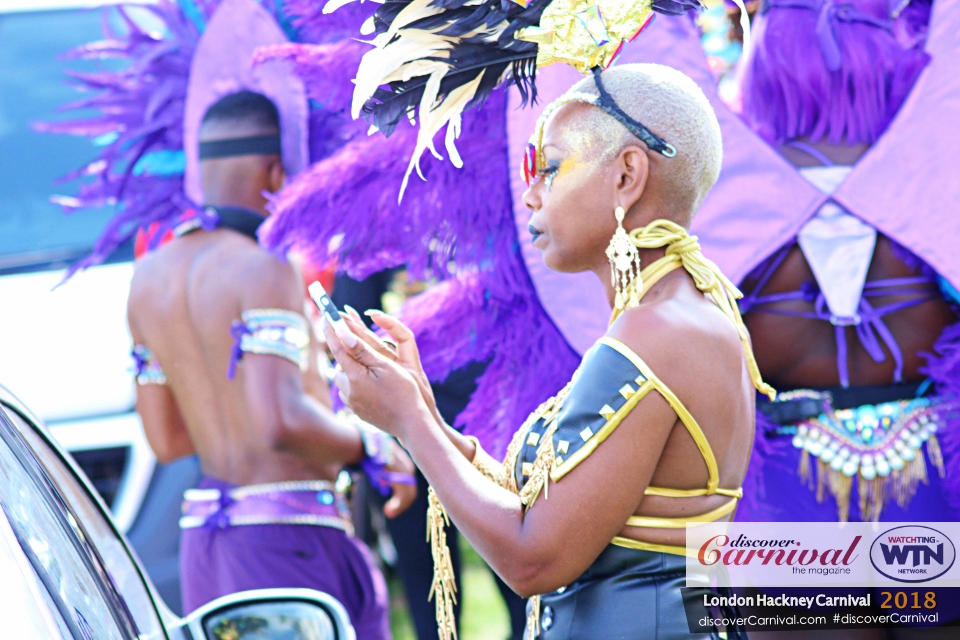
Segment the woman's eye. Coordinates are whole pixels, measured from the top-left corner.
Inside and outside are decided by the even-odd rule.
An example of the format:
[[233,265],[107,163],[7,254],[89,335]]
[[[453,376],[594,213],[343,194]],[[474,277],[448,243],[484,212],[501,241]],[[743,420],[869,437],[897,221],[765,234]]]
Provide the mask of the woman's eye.
[[538,170],[538,175],[541,177],[547,177],[553,175],[557,173],[559,169],[560,164],[550,164],[543,168]]
[[553,180],[559,171],[559,163],[555,164],[550,164],[538,171],[539,177],[543,178],[546,190],[548,191],[551,189]]

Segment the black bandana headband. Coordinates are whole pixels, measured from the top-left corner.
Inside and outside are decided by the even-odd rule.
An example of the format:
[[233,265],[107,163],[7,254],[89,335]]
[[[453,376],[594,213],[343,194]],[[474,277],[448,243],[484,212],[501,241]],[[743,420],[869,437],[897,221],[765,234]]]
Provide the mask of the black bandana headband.
[[677,152],[675,147],[650,131],[647,127],[630,116],[618,105],[611,94],[605,89],[601,77],[601,68],[595,67],[593,72],[598,95],[582,92],[568,92],[546,107],[538,119],[533,133],[525,149],[521,170],[521,177],[529,187],[537,178],[541,168],[541,148],[543,131],[548,120],[555,111],[564,105],[577,102],[594,105],[615,119],[650,149],[668,158],[676,157]]
[[594,67],[592,71],[595,83],[599,96],[594,104],[613,117],[638,138],[645,143],[648,148],[670,158],[677,156],[675,147],[650,131],[646,126],[631,117],[619,107],[610,93],[606,91],[601,78],[602,74],[600,67]]
[[199,145],[199,159],[203,160],[248,155],[268,155],[281,154],[281,138],[279,134],[267,135],[202,142]]

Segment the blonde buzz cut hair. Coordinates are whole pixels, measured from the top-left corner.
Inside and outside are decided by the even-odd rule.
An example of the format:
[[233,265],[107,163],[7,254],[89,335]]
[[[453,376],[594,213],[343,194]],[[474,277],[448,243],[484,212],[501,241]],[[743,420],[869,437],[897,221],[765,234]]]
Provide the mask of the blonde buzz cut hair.
[[[684,219],[677,221],[688,224],[719,176],[722,159],[722,144],[720,127],[715,112],[701,89],[690,77],[671,67],[649,63],[631,63],[612,67],[602,73],[603,85],[623,111],[676,148],[676,155],[665,162],[666,172],[658,177],[677,205],[676,215]],[[597,108],[594,117],[605,121],[596,128],[598,133],[604,131],[608,150],[613,157],[627,146],[642,143],[610,115]],[[588,76],[568,91],[598,94],[594,79]]]

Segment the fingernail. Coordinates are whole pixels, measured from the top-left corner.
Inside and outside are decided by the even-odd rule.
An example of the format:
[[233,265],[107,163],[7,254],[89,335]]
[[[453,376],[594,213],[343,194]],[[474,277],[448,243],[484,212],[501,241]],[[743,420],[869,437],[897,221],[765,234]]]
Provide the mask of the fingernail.
[[369,309],[364,312],[364,315],[371,316],[375,314],[383,315],[387,315],[386,313],[380,310],[376,309]]
[[335,328],[335,332],[337,336],[346,346],[351,348],[357,345],[357,338],[348,328],[337,326]]
[[359,315],[355,309],[349,305],[344,304],[344,309],[350,313],[350,314],[355,316],[359,316]]

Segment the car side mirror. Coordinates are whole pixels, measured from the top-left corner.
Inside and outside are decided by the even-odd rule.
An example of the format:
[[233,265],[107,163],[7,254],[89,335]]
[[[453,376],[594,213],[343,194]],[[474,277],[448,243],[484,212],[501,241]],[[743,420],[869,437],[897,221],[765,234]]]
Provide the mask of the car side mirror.
[[215,600],[199,608],[184,619],[182,626],[194,640],[356,640],[356,635],[346,611],[339,601],[327,594],[309,589],[264,589],[236,593]]

